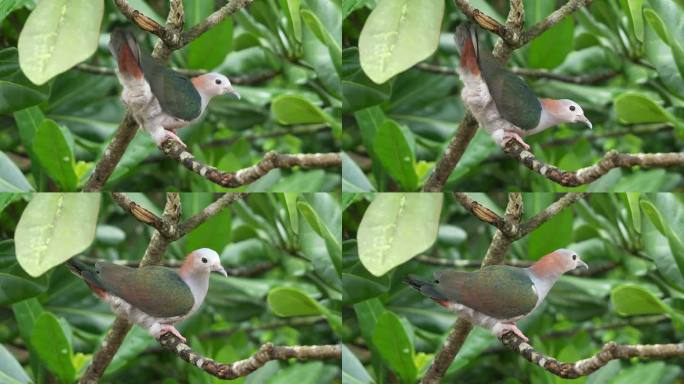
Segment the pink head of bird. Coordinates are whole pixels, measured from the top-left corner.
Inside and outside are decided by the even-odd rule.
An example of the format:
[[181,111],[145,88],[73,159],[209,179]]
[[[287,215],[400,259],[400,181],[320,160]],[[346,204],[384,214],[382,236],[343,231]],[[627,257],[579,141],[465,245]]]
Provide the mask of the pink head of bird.
[[239,93],[235,90],[227,77],[219,73],[212,72],[198,76],[193,78],[192,81],[196,88],[207,96],[212,97],[227,94],[233,94],[237,99],[241,99]]
[[542,103],[544,110],[552,116],[559,123],[563,122],[570,123],[581,123],[586,125],[592,130],[592,124],[585,115],[581,107],[574,101],[567,99],[561,99],[557,100],[551,99],[542,99]]
[[201,273],[207,275],[211,272],[216,272],[221,274],[227,278],[227,273],[221,264],[219,256],[214,250],[206,248],[202,248],[193,251],[189,254],[187,256],[181,267],[181,271],[191,274]]
[[579,268],[588,269],[588,265],[580,259],[579,255],[574,251],[567,249],[558,249],[553,252],[546,255],[530,267],[538,276],[544,276],[548,277],[555,276],[559,276],[569,271]]

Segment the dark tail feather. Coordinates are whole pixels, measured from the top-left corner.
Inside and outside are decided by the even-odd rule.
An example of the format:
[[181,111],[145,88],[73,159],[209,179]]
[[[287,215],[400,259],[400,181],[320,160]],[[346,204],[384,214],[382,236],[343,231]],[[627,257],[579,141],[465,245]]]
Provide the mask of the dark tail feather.
[[479,75],[480,72],[478,63],[479,43],[477,32],[477,28],[468,22],[466,22],[459,25],[456,30],[454,37],[456,43],[461,55],[460,62],[460,67],[467,70],[474,75]]
[[136,78],[142,78],[142,71],[140,65],[140,48],[132,33],[127,30],[118,28],[112,31],[110,37],[109,48],[113,56],[116,58],[119,71],[122,75],[132,76]]
[[82,278],[86,283],[97,295],[102,296],[106,293],[106,289],[102,286],[97,278],[97,274],[94,268],[82,262],[73,258],[65,262],[70,271],[80,278]]
[[443,305],[445,305],[441,303],[449,301],[447,297],[441,293],[437,291],[433,282],[425,280],[422,278],[415,275],[407,275],[405,278],[405,282],[418,291],[422,294],[438,302]]

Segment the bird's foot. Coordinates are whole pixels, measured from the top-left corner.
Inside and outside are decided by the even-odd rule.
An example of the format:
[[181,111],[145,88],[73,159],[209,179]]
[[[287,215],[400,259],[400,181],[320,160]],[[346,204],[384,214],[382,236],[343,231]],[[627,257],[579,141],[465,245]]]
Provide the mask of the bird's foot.
[[179,332],[173,325],[167,324],[163,324],[160,329],[159,336],[160,338],[163,334],[167,333],[171,333],[178,338],[184,343],[186,342],[186,338],[182,336]]
[[502,141],[502,146],[505,146],[509,141],[513,140],[519,143],[525,150],[529,150],[531,148],[528,144],[524,142],[521,136],[514,132],[506,132],[503,134]]
[[493,329],[499,338],[503,336],[506,332],[512,332],[526,342],[530,340],[521,332],[523,331],[519,330],[515,324],[507,323],[499,323]]
[[187,145],[172,131],[164,129],[165,133],[164,141],[168,139],[174,140],[180,144],[183,148],[187,148]]

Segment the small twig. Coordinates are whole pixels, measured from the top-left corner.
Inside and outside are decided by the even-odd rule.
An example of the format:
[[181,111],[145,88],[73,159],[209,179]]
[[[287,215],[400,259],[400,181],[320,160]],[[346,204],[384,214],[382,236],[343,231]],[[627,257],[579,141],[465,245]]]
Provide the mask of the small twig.
[[230,0],[228,3],[218,10],[214,12],[203,21],[193,26],[188,30],[182,34],[181,44],[184,45],[194,40],[204,33],[224,20],[229,16],[235,13],[241,9],[245,8],[251,4],[253,0]]
[[337,345],[291,346],[274,346],[270,343],[263,344],[258,351],[249,358],[228,364],[217,362],[210,358],[201,355],[194,351],[186,344],[170,333],[165,333],[159,340],[162,347],[174,353],[187,362],[220,379],[233,379],[245,376],[263,366],[269,361],[276,360],[287,360],[293,358],[301,360],[322,359],[341,359],[341,347]]
[[577,193],[571,192],[565,194],[560,198],[541,211],[524,223],[520,225],[515,237],[516,240],[521,238],[529,234],[543,224],[558,214],[564,209],[584,198],[589,194],[587,193]]
[[519,41],[514,45],[516,48],[524,45],[537,37],[561,21],[566,17],[583,7],[588,6],[593,0],[571,0],[528,29],[521,35]]
[[453,195],[456,201],[460,203],[463,207],[478,219],[494,226],[499,229],[503,230],[506,224],[505,220],[493,211],[476,201],[470,198],[466,193],[460,192],[454,192]]
[[518,143],[511,140],[503,147],[504,153],[517,160],[531,170],[558,184],[568,187],[575,187],[593,182],[615,168],[630,168],[635,166],[650,167],[684,167],[684,153],[673,152],[669,153],[647,153],[625,154],[613,150],[608,152],[594,165],[574,171],[566,171],[540,161],[530,152],[526,150]]
[[270,171],[277,168],[291,168],[295,167],[312,168],[321,168],[336,167],[341,165],[341,158],[339,153],[294,154],[290,155],[273,152],[266,153],[263,158],[255,165],[233,172],[225,172],[211,166],[203,164],[175,140],[167,140],[162,143],[161,149],[166,155],[182,164],[186,168],[214,183],[227,188],[234,188],[252,183],[262,177]]
[[113,199],[124,211],[132,216],[137,220],[143,223],[150,225],[164,234],[167,234],[169,228],[164,228],[164,221],[152,212],[136,203],[123,193],[114,192],[111,194]]
[[621,359],[627,359],[635,357],[642,358],[663,358],[679,356],[684,356],[684,343],[674,344],[630,345],[621,345],[611,342],[605,344],[601,350],[591,357],[571,363],[561,362],[552,357],[543,354],[537,351],[530,345],[514,334],[510,332],[502,335],[500,339],[504,345],[522,356],[529,361],[555,375],[565,378],[576,378],[588,375],[603,367],[612,360]]

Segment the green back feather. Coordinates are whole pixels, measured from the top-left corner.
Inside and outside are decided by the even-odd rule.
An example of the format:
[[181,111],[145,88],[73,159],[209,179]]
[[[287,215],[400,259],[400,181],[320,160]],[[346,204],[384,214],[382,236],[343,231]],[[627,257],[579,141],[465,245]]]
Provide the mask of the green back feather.
[[144,52],[141,52],[140,63],[145,78],[150,85],[152,92],[159,102],[163,111],[170,115],[185,121],[190,121],[198,117],[201,113],[201,96],[188,78],[157,62]]

